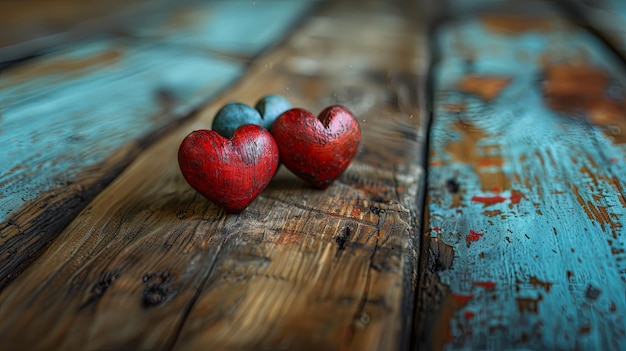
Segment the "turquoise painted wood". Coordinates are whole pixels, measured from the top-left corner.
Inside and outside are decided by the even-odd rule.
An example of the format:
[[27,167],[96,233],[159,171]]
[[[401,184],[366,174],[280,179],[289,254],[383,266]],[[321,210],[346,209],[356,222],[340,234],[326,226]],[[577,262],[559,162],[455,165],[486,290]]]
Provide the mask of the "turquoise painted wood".
[[161,13],[152,26],[145,26],[128,31],[128,34],[139,38],[165,41],[173,44],[213,51],[240,57],[249,57],[257,54],[277,38],[284,36],[300,17],[294,15],[305,13],[311,9],[322,0],[302,0],[296,1],[274,0],[255,0],[251,1],[209,1],[202,3],[196,2],[180,6],[172,12]]
[[549,18],[549,25],[508,14],[507,19],[519,20],[515,31],[509,31],[479,16],[447,22],[435,32],[441,60],[434,67],[435,98],[428,173],[428,235],[431,247],[427,272],[435,282],[424,296],[434,296],[436,291],[445,291],[424,333],[430,346],[452,350],[486,349],[493,350],[626,350],[626,204],[624,190],[626,186],[626,76],[622,62],[613,57],[599,41],[581,29],[571,27],[557,18]]
[[[56,48],[53,53],[10,68],[0,74],[0,144],[3,150],[0,156],[0,288],[14,278],[98,192],[125,167],[139,151],[170,127],[231,84],[244,73],[247,60],[288,33],[281,31],[303,15],[311,2],[298,2],[299,6],[285,5],[278,11],[275,1],[266,6],[260,3],[254,7],[255,22],[262,30],[251,25],[243,26],[236,31],[223,31],[214,26],[234,20],[239,24],[238,5],[217,1],[188,5],[184,9],[197,20],[183,18],[157,26],[158,19],[141,21],[150,24],[151,30],[162,34],[160,38],[102,35],[95,40]],[[213,47],[213,43],[221,43],[238,55],[235,59],[212,52],[221,48]],[[253,12],[247,11],[246,21],[251,21]],[[186,34],[194,41],[185,41]]]
[[159,45],[128,42],[112,39],[72,48],[7,72],[0,79],[0,100],[2,104],[2,113],[0,142],[3,146],[0,162],[2,166],[0,197],[0,217],[4,218],[27,201],[34,199],[42,192],[71,180],[84,168],[101,162],[124,144],[141,137],[187,114],[196,106],[221,90],[243,73],[243,64],[235,62],[228,62],[195,52]]

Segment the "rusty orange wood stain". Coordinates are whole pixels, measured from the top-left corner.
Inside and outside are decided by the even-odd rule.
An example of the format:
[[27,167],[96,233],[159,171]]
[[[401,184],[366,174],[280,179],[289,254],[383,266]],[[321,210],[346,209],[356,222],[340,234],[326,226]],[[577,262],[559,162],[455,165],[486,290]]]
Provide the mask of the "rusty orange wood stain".
[[[510,180],[500,167],[506,163],[503,158],[497,154],[498,148],[491,145],[479,145],[479,142],[489,136],[479,128],[471,124],[458,121],[453,124],[454,129],[458,131],[462,136],[461,140],[446,144],[446,150],[454,162],[472,165],[475,174],[479,177],[481,184],[481,189],[486,192],[495,188],[506,190],[510,189]],[[484,155],[489,152],[489,156]]]
[[502,214],[503,213],[499,210],[487,210],[483,212],[483,216],[484,215],[488,217],[494,217]]
[[526,16],[497,14],[487,14],[481,16],[482,22],[487,30],[497,33],[509,35],[520,34],[530,31],[550,31],[554,26],[554,18],[541,18]]
[[439,167],[444,165],[444,162],[441,160],[435,160],[437,161],[432,161],[429,163],[429,167]]
[[529,284],[534,287],[539,287],[543,288],[546,292],[549,292],[553,284],[551,283],[539,280],[536,276],[531,276],[530,279]]
[[590,100],[594,100],[603,95],[609,78],[605,72],[597,68],[581,64],[557,64],[548,66],[545,70],[545,79],[542,85],[542,89],[546,96],[548,104],[559,110],[572,108],[572,105],[582,105],[587,104]]
[[441,106],[445,109],[451,112],[462,112],[466,111],[467,107],[466,105],[462,104],[448,104]]
[[[620,194],[624,194],[624,191],[618,178],[614,176],[610,178],[610,183]],[[624,196],[623,195],[618,197],[622,206],[622,207],[626,207],[626,200]]]
[[607,90],[609,89],[610,81],[608,73],[597,67],[579,63],[577,64],[560,64],[550,65],[545,68],[545,78],[542,88],[546,105],[555,110],[567,115],[578,115],[583,114],[591,123],[601,126],[609,126],[614,125],[619,127],[618,134],[609,129],[605,129],[605,135],[618,143],[626,143],[626,135],[621,131],[626,130],[626,93],[619,96],[608,97]]
[[540,295],[539,297],[535,298],[516,298],[516,302],[518,309],[521,313],[526,313],[524,312],[535,314],[539,313],[538,312],[539,306],[539,302],[544,298]]
[[479,156],[479,152],[477,143],[488,136],[479,128],[471,124],[459,121],[453,124],[453,128],[461,134],[462,138],[457,142],[451,142],[446,145],[446,150],[455,162],[471,164],[469,163],[475,163]]
[[477,168],[475,164],[473,168],[475,170],[476,174],[479,178],[480,183],[482,191],[490,191],[496,193],[503,191],[509,190],[511,187],[511,182],[508,176],[504,172],[501,168],[484,168],[478,167]]
[[589,219],[598,223],[604,228],[607,224],[611,230],[613,238],[617,238],[617,229],[621,228],[622,224],[617,221],[615,221],[609,213],[606,206],[595,205],[590,201],[586,201],[580,193],[579,189],[576,185],[572,185],[572,190],[577,200]]
[[511,80],[509,77],[488,76],[466,75],[458,84],[458,90],[464,93],[476,95],[482,99],[487,101],[492,100],[498,96],[502,90],[508,86]]

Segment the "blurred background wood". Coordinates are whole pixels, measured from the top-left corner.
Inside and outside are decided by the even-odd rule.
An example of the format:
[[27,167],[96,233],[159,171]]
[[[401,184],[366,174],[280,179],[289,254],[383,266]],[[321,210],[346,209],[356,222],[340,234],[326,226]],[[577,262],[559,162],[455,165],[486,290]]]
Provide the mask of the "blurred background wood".
[[618,53],[621,57],[626,59],[626,2],[619,0],[574,0],[570,1],[554,2],[559,5],[572,16],[575,21],[589,30],[601,38]]
[[16,60],[40,54],[59,45],[70,41],[88,38],[104,31],[113,31],[142,22],[149,18],[152,12],[167,11],[175,2],[167,0],[157,0],[153,1],[139,0],[124,1],[118,0],[104,2],[89,0],[8,0],[0,2],[0,57],[2,62]]

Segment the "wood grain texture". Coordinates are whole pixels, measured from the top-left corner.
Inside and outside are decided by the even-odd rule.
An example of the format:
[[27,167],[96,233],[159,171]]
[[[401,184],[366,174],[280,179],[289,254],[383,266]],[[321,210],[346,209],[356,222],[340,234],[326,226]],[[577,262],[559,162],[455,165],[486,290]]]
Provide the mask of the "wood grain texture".
[[[420,209],[416,194],[424,180],[420,163],[424,134],[416,91],[423,68],[419,33],[397,8],[374,1],[354,7],[347,1],[334,4],[308,21],[287,43],[253,63],[241,83],[205,108],[193,120],[147,149],[68,226],[40,258],[0,294],[0,337],[6,347],[37,349],[291,349],[397,350],[409,337],[415,289]],[[310,187],[282,167],[267,189],[240,215],[227,215],[187,186],[175,162],[179,143],[191,130],[206,128],[221,105],[232,100],[250,104],[270,92],[285,95],[293,104],[317,112],[329,104],[342,103],[352,110],[362,125],[362,146],[355,160],[339,180],[324,192]]]
[[[145,147],[203,103],[240,77],[250,56],[241,55],[237,60],[225,60],[203,51],[201,42],[194,46],[176,45],[172,42],[113,36],[104,36],[95,41],[59,48],[53,53],[5,70],[0,77],[0,143],[4,146],[0,158],[0,289],[24,269],[77,213]],[[268,7],[258,6],[255,13],[259,23],[272,21],[278,25],[287,25],[303,15],[304,7],[294,7],[292,11],[285,10],[277,19]],[[257,48],[266,47],[280,38],[277,32],[258,37],[252,27],[237,33],[255,41]],[[196,5],[196,13],[210,12],[213,17],[232,16],[232,12],[220,11],[221,1],[212,6]],[[195,36],[199,41],[203,33],[213,40],[221,38],[219,31],[205,31]],[[171,25],[161,31],[181,32],[181,28]],[[186,23],[185,31],[200,23]],[[149,28],[160,28],[154,20]]]
[[[494,21],[477,16],[445,23],[435,33],[440,59],[434,69],[435,105],[428,172],[428,224],[426,232],[430,246],[427,268],[421,282],[422,341],[424,346],[433,349],[557,349],[614,350],[626,348],[626,254],[626,239],[623,224],[626,207],[624,199],[626,156],[623,134],[626,121],[626,77],[622,66],[596,38],[556,17],[551,18],[549,30],[540,22],[517,15],[516,21]],[[506,13],[505,18],[514,18],[516,14]]]
[[[0,239],[2,258],[0,266],[0,280],[3,285],[34,255],[62,229],[75,214],[105,185],[145,146],[171,124],[183,117],[207,98],[223,89],[242,73],[244,65],[219,60],[192,52],[186,53],[176,49],[111,40],[92,44],[10,70],[0,78],[0,98],[3,102],[0,141],[3,145],[0,197],[0,217],[3,218]],[[74,204],[66,207],[66,201]]]

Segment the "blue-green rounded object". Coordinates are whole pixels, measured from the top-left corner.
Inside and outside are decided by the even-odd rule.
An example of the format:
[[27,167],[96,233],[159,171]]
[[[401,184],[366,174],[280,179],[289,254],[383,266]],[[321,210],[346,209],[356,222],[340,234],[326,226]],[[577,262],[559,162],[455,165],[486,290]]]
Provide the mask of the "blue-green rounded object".
[[260,113],[262,118],[262,122],[261,126],[269,130],[272,125],[277,118],[284,112],[292,108],[292,106],[289,101],[285,98],[279,95],[268,95],[263,97],[256,103],[255,108]]
[[225,105],[217,112],[212,124],[212,130],[213,130],[224,137],[231,138],[236,128],[242,125],[248,124],[263,125],[263,121],[260,113],[255,109],[245,104],[237,102],[233,102]]

